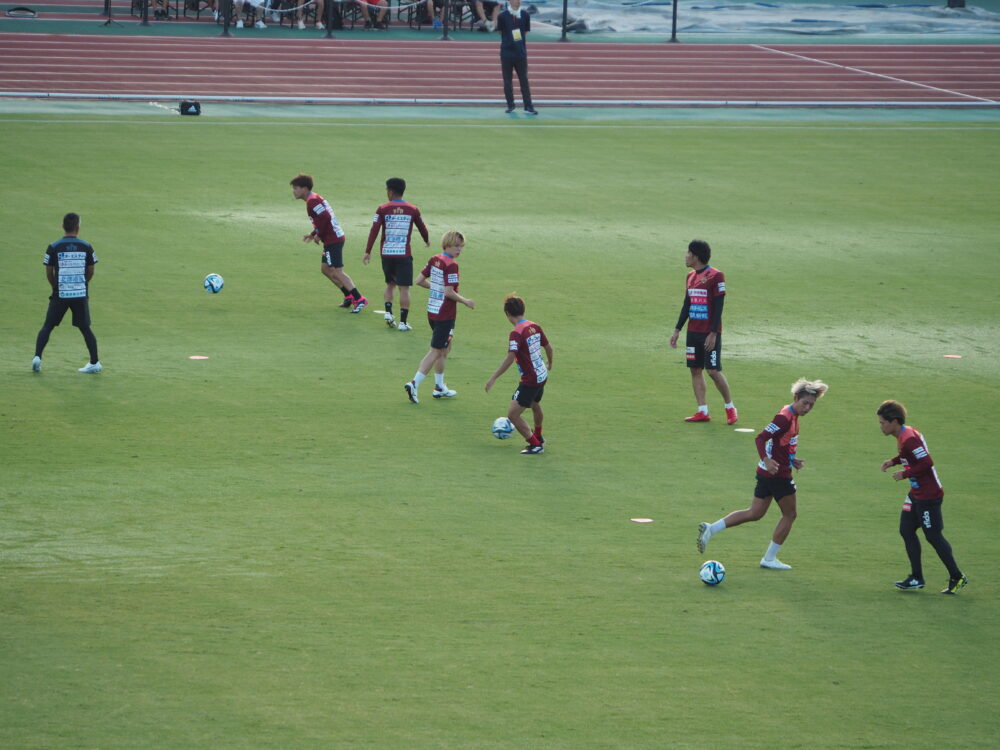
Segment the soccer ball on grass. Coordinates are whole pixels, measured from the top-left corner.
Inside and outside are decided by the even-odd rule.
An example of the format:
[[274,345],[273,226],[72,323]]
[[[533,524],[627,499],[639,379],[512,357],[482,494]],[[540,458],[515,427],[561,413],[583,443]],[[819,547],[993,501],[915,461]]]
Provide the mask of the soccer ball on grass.
[[210,273],[205,278],[203,284],[204,288],[211,293],[215,294],[221,291],[224,285],[224,280],[218,273]]
[[501,417],[494,421],[491,429],[492,433],[497,439],[504,440],[509,438],[514,431],[514,427],[510,420],[506,417]]
[[703,563],[700,570],[700,578],[706,585],[713,586],[720,584],[725,579],[726,573],[724,566],[719,562],[714,560],[710,560]]

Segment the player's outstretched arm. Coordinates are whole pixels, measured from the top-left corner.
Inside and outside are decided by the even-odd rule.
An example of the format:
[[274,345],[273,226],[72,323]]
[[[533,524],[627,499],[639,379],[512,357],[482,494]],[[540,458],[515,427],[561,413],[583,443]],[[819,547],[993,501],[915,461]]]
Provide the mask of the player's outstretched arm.
[[689,295],[685,292],[684,300],[682,306],[675,328],[674,334],[671,338],[671,347],[676,348],[678,338],[681,330],[689,318],[690,312],[690,304],[691,304]]
[[489,392],[497,379],[512,365],[515,360],[515,356],[513,352],[509,352],[500,366],[490,378],[487,382],[484,391]]
[[458,294],[452,286],[445,286],[444,292],[444,296],[449,299],[467,306],[471,309],[475,309],[475,301],[469,298],[465,298]]
[[380,233],[384,234],[384,218],[380,210],[377,210],[374,217],[373,224],[370,230],[364,253],[363,264],[367,265],[370,261],[370,257],[374,244]]

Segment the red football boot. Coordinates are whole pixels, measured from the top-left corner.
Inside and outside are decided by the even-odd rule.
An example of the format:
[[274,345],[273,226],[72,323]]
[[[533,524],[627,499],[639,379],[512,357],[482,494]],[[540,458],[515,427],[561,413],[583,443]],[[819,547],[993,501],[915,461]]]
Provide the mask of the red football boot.
[[704,412],[698,411],[693,415],[684,419],[685,422],[710,422],[710,416]]
[[734,407],[725,409],[727,421],[727,425],[731,425],[737,422],[738,417],[737,409]]

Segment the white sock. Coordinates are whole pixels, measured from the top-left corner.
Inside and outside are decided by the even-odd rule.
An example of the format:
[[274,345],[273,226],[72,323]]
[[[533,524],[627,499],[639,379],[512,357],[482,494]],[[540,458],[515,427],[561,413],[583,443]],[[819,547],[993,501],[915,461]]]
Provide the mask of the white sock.
[[723,518],[709,525],[709,537],[713,536],[726,528],[725,521]]
[[435,373],[435,384],[438,389],[443,390],[445,389],[445,384],[444,377],[443,373]]
[[769,545],[768,549],[763,559],[769,561],[774,561],[782,545],[777,544],[772,541]]
[[709,407],[706,405],[699,405],[698,407],[698,411],[707,415],[709,414]]
[[734,403],[730,402],[726,403],[724,408],[727,409],[734,409],[735,407]]
[[413,382],[415,386],[419,387],[419,386],[426,376],[418,370],[414,377],[412,382]]

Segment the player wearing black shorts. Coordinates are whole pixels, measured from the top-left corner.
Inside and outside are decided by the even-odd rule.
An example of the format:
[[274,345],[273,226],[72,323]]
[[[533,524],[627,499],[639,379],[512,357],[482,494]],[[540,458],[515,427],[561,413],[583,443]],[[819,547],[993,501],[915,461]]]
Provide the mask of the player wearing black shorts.
[[760,563],[760,567],[778,570],[786,570],[792,568],[777,559],[777,554],[788,535],[796,517],[797,490],[791,470],[800,470],[805,464],[797,455],[799,418],[809,413],[828,388],[824,382],[801,379],[792,385],[793,402],[782,408],[756,438],[759,460],[753,497],[749,508],[732,512],[715,522],[699,524],[697,546],[699,552],[704,552],[712,536],[728,528],[761,519],[766,514],[772,499],[778,504],[782,514],[775,528],[768,548]]
[[545,384],[534,385],[536,386],[519,385],[516,391],[513,393],[512,398],[518,405],[524,408],[529,408],[536,404],[541,402],[544,394]]
[[413,283],[413,259],[411,255],[404,257],[383,257],[381,261],[386,290],[385,313],[384,318],[388,327],[394,327],[395,323],[392,307],[393,290],[398,288],[400,299],[400,315],[398,330],[403,331],[411,330],[408,320],[410,297],[409,289]]
[[67,311],[72,311],[72,324],[79,329],[87,346],[90,357],[89,363],[77,371],[84,373],[98,373],[103,369],[99,359],[96,337],[92,331],[89,307],[89,283],[92,278],[97,259],[92,246],[78,237],[80,226],[80,217],[74,213],[67,213],[63,220],[64,237],[48,246],[43,261],[46,267],[47,279],[52,289],[45,321],[37,336],[32,368],[36,373],[42,368],[42,355],[53,329],[60,325]]
[[920,542],[916,531],[921,528],[927,542],[932,546],[949,573],[949,582],[942,594],[955,594],[967,585],[968,580],[955,561],[951,545],[943,534],[944,525],[942,511],[944,491],[923,435],[913,427],[905,424],[907,415],[905,407],[900,402],[888,400],[882,403],[876,412],[883,435],[896,437],[898,454],[881,465],[883,473],[895,466],[903,466],[891,476],[897,481],[908,481],[910,488],[901,511],[899,528],[911,567],[910,574],[893,585],[902,590],[920,589],[924,587]]
[[304,243],[312,242],[324,246],[321,258],[321,271],[345,296],[340,308],[350,308],[352,313],[360,313],[367,305],[368,301],[360,292],[349,275],[344,271],[343,248],[346,238],[345,232],[337,220],[332,207],[326,199],[313,191],[313,178],[306,174],[298,174],[290,182],[294,199],[305,201],[307,213],[313,226],[313,231],[302,237]]
[[[520,373],[520,381],[508,407],[507,417],[518,431],[527,440],[528,445],[521,453],[529,455],[543,453],[545,440],[542,436],[543,413],[541,403],[552,366],[553,349],[540,325],[525,318],[525,302],[520,298],[511,294],[504,301],[504,312],[513,329],[508,336],[508,352],[502,363],[486,383],[485,389],[488,393],[496,381],[515,362]],[[523,417],[523,412],[530,407],[533,415],[534,429],[530,429]],[[545,359],[541,358],[544,350]]]
[[464,248],[465,238],[459,231],[449,231],[442,236],[442,252],[432,257],[417,277],[416,285],[429,289],[428,306],[428,319],[432,332],[431,347],[420,363],[413,379],[404,384],[404,389],[410,401],[415,404],[419,403],[418,388],[432,368],[435,372],[435,387],[432,395],[436,399],[456,397],[457,393],[445,384],[444,373],[447,357],[451,350],[458,302],[474,310],[475,301],[464,297],[458,293],[460,283],[458,259]]
[[410,305],[410,288],[413,283],[413,260],[411,252],[411,239],[413,228],[417,227],[426,247],[429,247],[429,234],[418,207],[402,199],[406,189],[406,182],[401,178],[394,177],[386,180],[386,192],[389,200],[376,209],[362,261],[366,265],[370,262],[371,254],[375,242],[381,233],[380,251],[383,273],[386,286],[384,296],[385,308],[384,319],[388,328],[396,327],[396,321],[393,312],[393,299],[395,290],[399,288],[400,316],[398,330],[409,331],[408,316]]
[[384,279],[387,285],[393,285],[401,287],[407,287],[412,286],[413,276],[413,258],[412,257],[388,258],[383,258],[381,262]]
[[686,422],[710,422],[704,374],[706,370],[722,396],[728,424],[733,424],[739,419],[726,376],[722,372],[721,352],[722,318],[726,290],[724,273],[708,264],[712,253],[708,243],[701,240],[689,242],[684,264],[691,269],[686,278],[684,302],[674,331],[670,339],[670,348],[676,348],[681,330],[687,323],[686,358],[698,409],[694,415],[684,418]]
[[447,350],[454,335],[455,319],[439,320],[428,319],[428,323],[432,331],[432,336],[430,344],[431,348],[437,350]]
[[687,366],[692,369],[706,369],[717,372],[722,370],[721,354],[722,348],[722,334],[716,334],[711,344],[711,348],[708,348],[709,344],[708,337],[712,334],[693,332],[689,330],[686,335],[686,349],[689,354],[687,361]]

